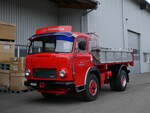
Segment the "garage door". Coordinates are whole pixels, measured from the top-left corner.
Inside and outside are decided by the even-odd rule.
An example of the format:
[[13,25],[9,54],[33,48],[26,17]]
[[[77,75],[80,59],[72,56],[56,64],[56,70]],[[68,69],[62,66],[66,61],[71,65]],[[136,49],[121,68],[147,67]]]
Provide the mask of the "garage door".
[[135,74],[140,73],[140,34],[135,32],[129,31],[128,32],[128,46],[129,48],[133,48],[135,50],[134,55],[134,65],[135,63],[134,67],[130,67],[131,73],[133,74],[137,73]]

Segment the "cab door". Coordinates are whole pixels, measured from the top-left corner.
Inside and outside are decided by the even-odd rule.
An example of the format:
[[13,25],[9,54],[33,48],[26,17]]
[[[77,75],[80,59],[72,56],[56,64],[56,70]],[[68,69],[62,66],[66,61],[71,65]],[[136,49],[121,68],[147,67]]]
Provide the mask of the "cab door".
[[85,76],[87,71],[91,64],[91,56],[88,50],[88,41],[86,37],[78,37],[76,40],[75,49],[76,47],[75,51],[74,64],[74,77],[75,83],[77,87],[80,86],[84,85]]

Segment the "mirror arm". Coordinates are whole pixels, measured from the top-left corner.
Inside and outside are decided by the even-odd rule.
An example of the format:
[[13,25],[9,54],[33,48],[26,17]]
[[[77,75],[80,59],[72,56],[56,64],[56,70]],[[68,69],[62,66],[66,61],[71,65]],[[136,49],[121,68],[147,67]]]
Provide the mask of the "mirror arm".
[[75,48],[75,53],[78,53],[79,51],[79,49]]

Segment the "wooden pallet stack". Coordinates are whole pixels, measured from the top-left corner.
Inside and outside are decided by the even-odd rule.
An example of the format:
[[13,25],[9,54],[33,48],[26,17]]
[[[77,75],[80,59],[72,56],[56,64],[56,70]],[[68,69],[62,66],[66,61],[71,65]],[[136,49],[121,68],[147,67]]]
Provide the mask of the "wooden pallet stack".
[[9,89],[10,73],[10,64],[8,63],[0,63],[0,88],[5,89]]
[[10,58],[13,57],[14,57],[15,44],[16,36],[16,27],[15,25],[6,23],[0,22],[0,63],[8,63],[10,62]]
[[15,44],[16,34],[16,26],[14,25],[2,22],[0,22],[0,88],[5,88],[5,89],[9,88],[10,74],[10,58],[14,57]]
[[0,89],[4,89],[16,91],[21,90],[27,89],[26,88],[24,85],[24,79],[25,81],[24,72],[24,58],[16,58],[14,57],[15,52],[15,48],[16,32],[16,27],[15,25],[2,22],[0,22]]
[[25,69],[25,58],[23,57],[18,58],[14,57],[12,58],[11,58],[9,63],[0,63],[0,89],[3,89],[9,91],[14,91],[12,92],[19,91],[23,91],[29,89],[24,85],[24,81],[26,80],[24,73]]

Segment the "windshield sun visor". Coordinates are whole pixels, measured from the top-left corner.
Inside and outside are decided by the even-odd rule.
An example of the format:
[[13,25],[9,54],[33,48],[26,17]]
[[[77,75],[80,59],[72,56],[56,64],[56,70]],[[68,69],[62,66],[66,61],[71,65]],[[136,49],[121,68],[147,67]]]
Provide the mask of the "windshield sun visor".
[[60,36],[59,35],[55,37],[57,38],[55,39],[59,40],[63,40],[71,42],[75,41],[74,40],[74,38],[72,37]]
[[48,33],[40,34],[36,34],[29,38],[29,40],[32,40],[39,37],[54,36],[65,36],[65,38],[68,37],[72,37],[73,39],[73,36],[71,32],[54,32],[52,33]]

